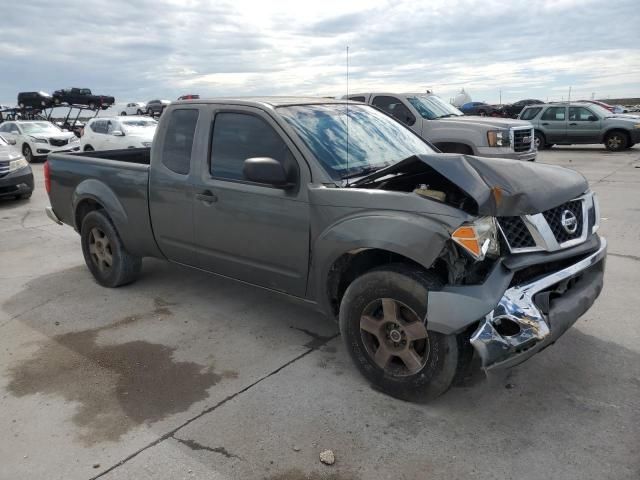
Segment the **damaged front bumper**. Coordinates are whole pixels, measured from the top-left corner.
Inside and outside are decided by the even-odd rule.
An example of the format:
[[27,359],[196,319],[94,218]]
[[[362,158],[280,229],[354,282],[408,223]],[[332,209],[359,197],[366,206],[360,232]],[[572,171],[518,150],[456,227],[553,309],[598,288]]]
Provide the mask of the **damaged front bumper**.
[[510,367],[521,363],[554,342],[584,314],[592,305],[602,289],[607,243],[605,239],[601,237],[599,248],[576,263],[524,285],[515,286],[507,289],[498,303],[485,317],[471,337],[471,343],[481,358],[483,366],[486,370]]

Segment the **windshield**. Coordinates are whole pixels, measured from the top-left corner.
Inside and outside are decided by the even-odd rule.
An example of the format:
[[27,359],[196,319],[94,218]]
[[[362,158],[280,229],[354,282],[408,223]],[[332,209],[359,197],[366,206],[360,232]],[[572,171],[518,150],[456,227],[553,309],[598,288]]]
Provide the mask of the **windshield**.
[[591,111],[597,114],[601,117],[607,117],[612,116],[612,112],[601,106],[596,104],[590,104],[588,107]]
[[7,146],[8,144],[2,136],[0,134],[0,146]]
[[[291,126],[334,179],[338,180],[365,174],[398,162],[415,154],[429,154],[434,152],[429,145],[410,130],[383,113],[371,107],[363,105],[327,104],[282,107],[277,110]],[[347,135],[347,117],[348,119],[348,138]]]
[[24,123],[20,124],[20,128],[22,129],[24,133],[30,134],[37,133],[43,133],[54,134],[62,132],[60,128],[50,123],[46,122],[35,122],[31,123]]
[[122,125],[128,130],[132,129],[153,128],[157,127],[157,121],[150,119],[146,119],[143,118],[139,119],[121,120]]
[[410,102],[423,118],[431,120],[451,116],[463,116],[464,114],[455,107],[447,103],[437,96],[420,95],[406,98]]

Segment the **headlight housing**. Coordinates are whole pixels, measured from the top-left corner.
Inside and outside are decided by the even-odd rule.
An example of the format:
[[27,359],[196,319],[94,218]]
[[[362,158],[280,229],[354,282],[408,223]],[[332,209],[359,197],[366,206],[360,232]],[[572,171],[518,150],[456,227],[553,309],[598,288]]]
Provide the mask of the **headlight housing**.
[[489,146],[494,147],[505,147],[510,145],[510,134],[509,130],[502,129],[500,130],[491,130],[487,132],[487,139]]
[[12,172],[28,166],[28,163],[25,158],[21,156],[21,157],[18,158],[10,161],[9,166],[9,172]]
[[47,144],[48,142],[48,140],[44,138],[39,138],[31,136],[30,138],[36,143],[43,143]]
[[500,246],[498,236],[498,230],[495,217],[483,217],[473,222],[464,224],[454,231],[451,236],[452,240],[457,244],[476,261],[482,261],[486,256],[495,257],[500,256]]

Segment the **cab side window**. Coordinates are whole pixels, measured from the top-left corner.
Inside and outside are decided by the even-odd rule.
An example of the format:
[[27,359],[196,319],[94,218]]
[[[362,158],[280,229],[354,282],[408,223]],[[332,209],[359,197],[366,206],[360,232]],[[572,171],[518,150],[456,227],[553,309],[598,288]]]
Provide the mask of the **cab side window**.
[[215,115],[211,147],[210,169],[213,177],[232,180],[244,180],[243,169],[245,159],[260,157],[268,157],[279,161],[284,167],[289,177],[293,179],[297,176],[297,164],[287,145],[281,137],[265,120],[252,114],[242,113],[222,112]]
[[188,174],[190,169],[190,163],[194,137],[199,113],[198,109],[178,109],[172,111],[164,138],[164,142],[162,148],[162,163],[170,170],[176,173],[184,175]]
[[381,110],[389,114],[406,125],[410,126],[415,124],[416,119],[409,109],[396,97],[386,96],[376,96],[373,101],[372,104]]
[[566,107],[550,107],[542,114],[541,120],[560,121],[564,121],[566,118]]
[[348,98],[350,99],[348,100],[363,102],[365,102],[365,97],[363,96],[352,96]]

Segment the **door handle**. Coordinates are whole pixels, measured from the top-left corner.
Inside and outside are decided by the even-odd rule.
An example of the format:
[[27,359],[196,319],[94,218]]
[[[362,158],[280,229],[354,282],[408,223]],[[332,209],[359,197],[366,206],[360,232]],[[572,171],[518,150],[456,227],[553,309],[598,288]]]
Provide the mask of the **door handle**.
[[568,125],[572,126],[576,126],[578,124],[576,123],[571,123]]
[[213,203],[218,201],[218,197],[210,191],[206,189],[203,193],[196,194],[196,199],[197,199],[209,205]]
[[542,125],[546,125],[545,126],[550,124],[546,122],[543,122]]

